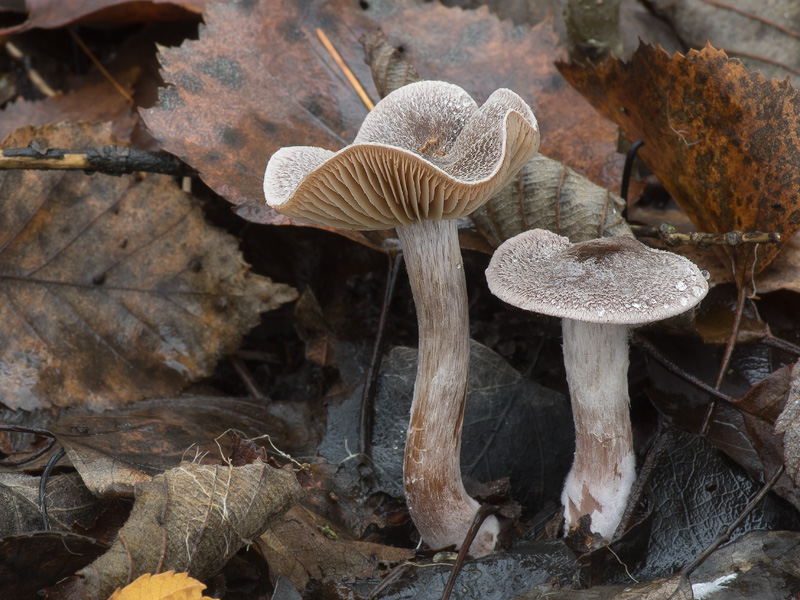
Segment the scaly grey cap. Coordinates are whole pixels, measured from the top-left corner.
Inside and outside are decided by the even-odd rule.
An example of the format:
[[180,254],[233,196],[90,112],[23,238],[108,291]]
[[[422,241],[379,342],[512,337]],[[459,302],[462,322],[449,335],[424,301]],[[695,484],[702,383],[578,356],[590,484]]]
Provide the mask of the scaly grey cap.
[[699,303],[709,290],[706,279],[694,263],[674,253],[650,248],[634,239],[623,237],[602,238],[574,244],[566,238],[546,230],[536,229],[521,233],[500,245],[491,259],[486,275],[491,292],[511,305],[534,312],[586,322],[636,325],[657,321],[683,313]]

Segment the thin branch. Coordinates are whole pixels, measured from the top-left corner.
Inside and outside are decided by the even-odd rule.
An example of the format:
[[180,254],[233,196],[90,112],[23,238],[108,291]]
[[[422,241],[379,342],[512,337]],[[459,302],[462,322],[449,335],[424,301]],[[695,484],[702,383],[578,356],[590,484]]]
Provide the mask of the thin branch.
[[175,156],[162,151],[151,152],[124,146],[99,146],[86,149],[45,149],[32,142],[30,146],[23,148],[6,149],[0,152],[0,170],[25,169],[54,170],[78,170],[98,172],[110,175],[119,175],[140,172],[158,173],[179,176],[189,176],[196,175],[196,171]]
[[680,233],[671,225],[664,223],[657,227],[631,225],[632,229],[637,238],[656,238],[660,240],[666,245],[672,247],[687,245],[694,245],[702,248],[715,245],[720,246],[736,247],[745,244],[780,243],[781,235],[777,232],[744,232],[735,230],[727,233],[706,233],[700,232]]

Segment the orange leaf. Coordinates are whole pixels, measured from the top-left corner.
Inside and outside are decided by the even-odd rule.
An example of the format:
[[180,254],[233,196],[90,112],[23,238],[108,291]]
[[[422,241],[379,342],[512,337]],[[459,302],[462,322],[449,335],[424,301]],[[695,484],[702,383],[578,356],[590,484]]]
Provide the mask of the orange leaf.
[[730,231],[776,231],[782,234],[782,244],[750,245],[725,248],[726,262],[732,264],[738,286],[747,285],[753,272],[759,273],[800,228],[800,170],[800,94],[786,81],[766,80],[761,74],[747,71],[740,62],[711,47],[671,56],[663,50],[642,43],[628,63],[613,59],[597,67],[559,63],[559,70],[602,114],[619,125],[630,140],[643,139],[646,145],[638,153],[700,230],[718,233]]
[[206,589],[206,585],[191,577],[186,573],[176,573],[172,570],[155,575],[147,574],[143,575],[122,589],[117,589],[108,600],[213,600],[203,595],[202,591]]

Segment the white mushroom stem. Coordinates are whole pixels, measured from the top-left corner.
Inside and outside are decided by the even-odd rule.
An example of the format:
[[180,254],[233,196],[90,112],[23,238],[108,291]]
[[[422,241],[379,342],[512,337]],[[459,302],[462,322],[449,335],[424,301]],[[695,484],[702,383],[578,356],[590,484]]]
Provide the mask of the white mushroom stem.
[[[416,306],[419,329],[418,367],[405,452],[404,477],[406,500],[412,518],[424,541],[434,549],[454,545],[460,547],[480,505],[466,493],[461,477],[460,464],[461,434],[465,407],[469,356],[469,329],[466,285],[458,237],[456,219],[448,220],[423,220],[404,227],[397,228]],[[489,516],[471,545],[470,554],[480,556],[492,553],[500,527],[495,517]]]
[[628,340],[629,326],[589,323],[566,318],[562,320],[564,362],[571,398],[576,437],[574,461],[562,494],[567,528],[577,523],[580,517],[587,514],[591,516],[591,530],[610,540],[622,517],[635,476],[635,459],[633,451],[627,378],[628,364]]

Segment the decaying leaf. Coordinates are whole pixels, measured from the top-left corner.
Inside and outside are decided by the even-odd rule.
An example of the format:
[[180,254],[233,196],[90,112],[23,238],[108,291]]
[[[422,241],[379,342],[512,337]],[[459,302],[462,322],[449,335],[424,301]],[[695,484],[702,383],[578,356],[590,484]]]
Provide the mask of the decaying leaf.
[[365,61],[370,67],[373,82],[381,99],[393,91],[408,84],[422,80],[413,64],[404,57],[400,50],[390,44],[384,34],[379,28],[363,36],[361,40],[365,56]]
[[598,237],[622,235],[632,237],[631,229],[621,215],[626,204],[619,196],[593,183],[566,165],[538,154],[527,163],[517,178],[504,188],[486,204],[471,214],[471,218],[493,246],[497,246],[504,241],[526,230],[536,228],[546,229],[567,237],[574,243],[585,241]]
[[[629,140],[643,139],[646,145],[638,152],[700,231],[723,233],[730,231],[778,231],[785,245],[800,228],[800,197],[795,193],[800,185],[800,126],[800,93],[786,81],[766,80],[761,74],[747,71],[740,62],[711,47],[671,56],[662,50],[642,43],[627,63],[614,59],[594,68],[576,64],[558,63],[562,75],[608,118],[619,125]],[[746,245],[725,249],[726,261],[733,265],[738,288],[743,286],[776,257],[782,244]]]
[[108,600],[213,600],[212,598],[202,595],[207,586],[199,581],[190,577],[187,573],[176,573],[172,570],[154,575],[145,574],[123,588],[115,591]]
[[[233,237],[205,223],[201,209],[167,176],[87,176],[79,172],[12,171],[0,174],[4,195],[4,218],[0,223],[0,372],[3,378],[0,401],[11,408],[85,405],[96,407],[119,405],[139,398],[171,395],[194,379],[211,373],[218,358],[236,347],[244,333],[259,321],[259,313],[296,298],[292,288],[249,273]],[[113,139],[99,126],[60,124],[39,129],[25,128],[6,138],[6,147],[86,147],[113,143]]]
[[20,25],[8,28],[2,31],[3,36],[36,28],[57,28],[68,24],[97,22],[104,23],[122,22],[171,21],[198,15],[206,6],[208,0],[152,0],[145,2],[134,0],[74,0],[67,2],[60,0],[25,0],[25,7],[28,12],[28,19]]
[[[113,86],[108,79],[99,75],[78,89],[69,93],[35,101],[20,99],[8,104],[3,110],[3,118],[0,122],[0,140],[17,129],[30,125],[43,125],[65,121],[78,122],[86,121],[102,123],[111,122],[113,136],[121,140],[129,141],[138,117],[129,101]],[[140,75],[140,68],[134,67],[116,75],[115,80],[128,94],[133,94],[133,87]]]
[[256,542],[256,546],[270,565],[270,576],[274,582],[280,576],[286,577],[298,589],[304,589],[310,578],[316,580],[373,578],[382,576],[389,567],[404,560],[410,560],[415,555],[413,550],[354,540],[341,529],[303,506],[295,506],[273,524]]
[[174,570],[205,579],[214,576],[240,548],[262,534],[274,519],[287,510],[304,495],[291,470],[277,469],[259,461],[241,467],[200,465],[188,462],[157,476],[141,487],[129,519],[119,532],[116,540],[108,552],[77,573],[79,577],[64,583],[64,590],[77,590],[94,598],[107,598],[116,588],[125,586],[142,574]]
[[66,532],[52,531],[44,531],[0,538],[0,587],[3,597],[15,600],[42,597],[37,592],[71,575],[108,549],[107,546],[92,538]]
[[250,438],[256,438],[271,451],[271,444],[287,453],[310,453],[317,443],[316,433],[311,425],[307,407],[301,403],[271,402],[225,397],[188,396],[140,401],[111,414],[69,417],[52,424],[49,428],[65,449],[69,458],[93,493],[101,497],[130,496],[137,484],[151,480],[152,476],[179,465],[182,460],[197,458],[205,464],[219,464],[225,459],[222,455],[230,446],[230,438],[224,435],[229,430]]
[[657,0],[649,4],[649,8],[669,25],[688,47],[701,48],[707,41],[714,46],[725,50],[728,55],[740,59],[748,69],[760,71],[768,78],[782,79],[800,74],[800,38],[791,31],[797,30],[800,23],[800,6],[793,0],[773,0],[769,2],[752,2],[748,0],[720,0],[713,2],[702,0],[683,0],[676,2],[669,0]]
[[[159,105],[143,114],[147,125],[166,149],[194,166],[211,188],[236,205],[239,215],[257,223],[294,224],[265,205],[261,184],[269,156],[282,146],[309,145],[336,150],[351,142],[367,110],[317,38],[316,28],[323,30],[374,101],[378,97],[369,71],[358,38],[380,26],[392,46],[403,45],[405,55],[425,79],[443,79],[462,86],[481,103],[497,88],[508,86],[530,102],[541,125],[543,153],[564,162],[601,184],[616,185],[621,172],[621,158],[616,153],[616,134],[613,127],[599,117],[560,77],[551,63],[560,50],[549,20],[532,29],[495,20],[486,9],[468,11],[409,1],[361,3],[344,0],[304,2],[260,1],[210,5],[199,40],[160,51],[165,80],[173,85],[161,91]],[[380,247],[385,237],[347,233],[359,241]]]
[[[47,481],[45,499],[47,506],[48,522],[52,530],[69,531],[77,524],[86,529],[92,526],[107,504],[94,496],[86,487],[77,473],[51,475]],[[0,473],[0,538],[42,529],[42,516],[39,498],[40,477],[14,473]]]
[[793,480],[796,486],[800,488],[800,362],[796,362],[791,372],[791,382],[785,407],[775,423],[775,434],[783,434],[783,457],[787,475]]

